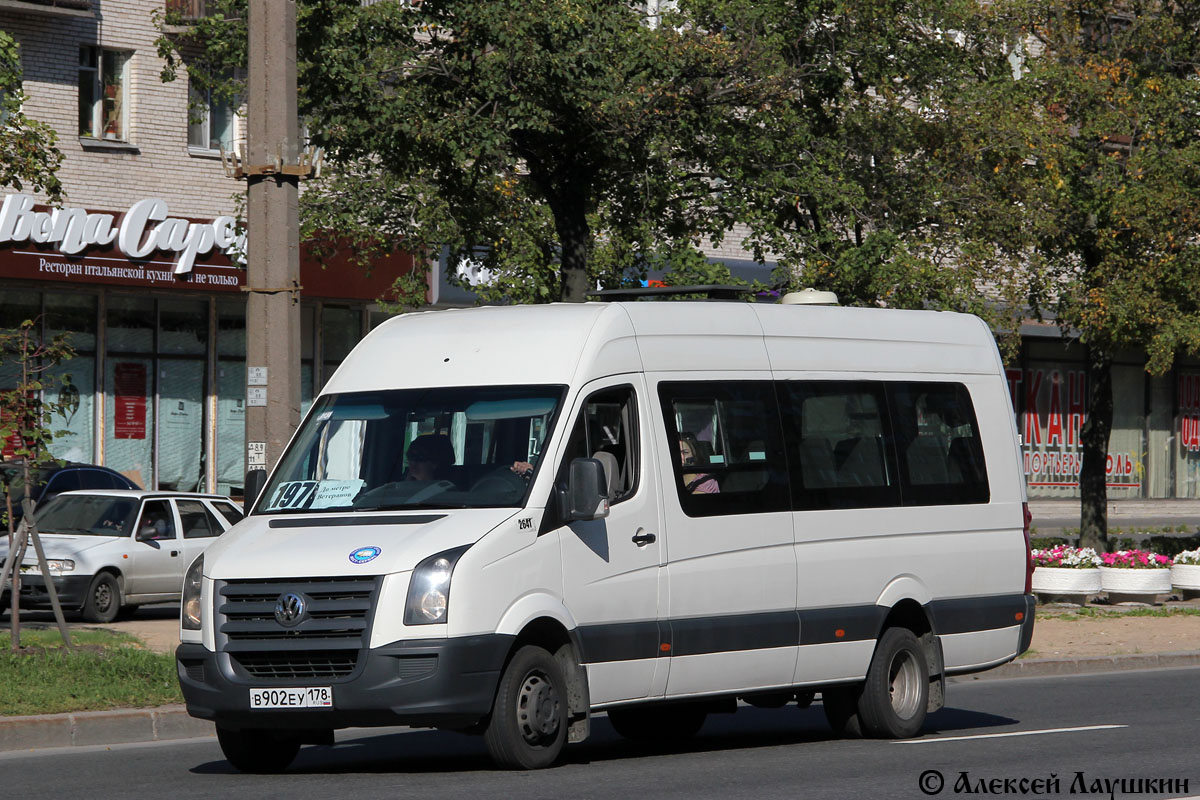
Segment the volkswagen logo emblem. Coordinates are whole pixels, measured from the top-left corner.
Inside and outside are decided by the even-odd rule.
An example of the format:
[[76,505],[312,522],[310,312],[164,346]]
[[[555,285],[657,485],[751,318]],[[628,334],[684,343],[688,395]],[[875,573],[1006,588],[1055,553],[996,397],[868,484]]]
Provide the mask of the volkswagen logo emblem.
[[274,616],[279,625],[290,628],[297,625],[306,617],[307,609],[307,599],[304,595],[293,592],[287,592],[280,595],[275,603]]

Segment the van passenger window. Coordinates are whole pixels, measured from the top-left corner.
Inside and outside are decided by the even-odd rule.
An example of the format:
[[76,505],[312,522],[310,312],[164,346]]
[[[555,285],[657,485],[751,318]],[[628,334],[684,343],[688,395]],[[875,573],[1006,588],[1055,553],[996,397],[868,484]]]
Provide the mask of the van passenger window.
[[855,508],[900,505],[901,499],[899,479],[891,451],[884,385],[878,382],[790,381],[782,384],[781,402],[789,443],[788,450],[793,478],[794,504],[797,509]]
[[927,505],[987,503],[990,494],[979,431],[969,393],[963,384],[906,382],[888,385],[901,471],[905,478],[904,505]]
[[576,420],[560,465],[557,482],[564,487],[570,462],[577,458],[597,458],[604,465],[611,503],[617,503],[633,495],[637,488],[638,462],[637,410],[633,388],[628,385],[602,390],[590,395]]
[[779,415],[771,382],[723,382],[662,383],[659,387],[681,506],[687,516],[706,516],[780,511],[788,509],[787,472],[782,445]]

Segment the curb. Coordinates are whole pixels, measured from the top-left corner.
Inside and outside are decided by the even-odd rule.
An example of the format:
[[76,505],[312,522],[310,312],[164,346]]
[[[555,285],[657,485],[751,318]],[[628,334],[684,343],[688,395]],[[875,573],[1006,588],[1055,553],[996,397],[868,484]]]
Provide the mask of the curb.
[[0,717],[0,752],[35,749],[148,742],[216,736],[213,722],[191,718],[182,704],[148,709],[127,709],[93,712],[82,712],[16,717]]
[[1179,652],[1136,654],[1065,659],[1039,659],[1017,660],[984,672],[951,678],[952,681],[990,680],[1011,678],[1093,674],[1117,671],[1200,667],[1200,651]]

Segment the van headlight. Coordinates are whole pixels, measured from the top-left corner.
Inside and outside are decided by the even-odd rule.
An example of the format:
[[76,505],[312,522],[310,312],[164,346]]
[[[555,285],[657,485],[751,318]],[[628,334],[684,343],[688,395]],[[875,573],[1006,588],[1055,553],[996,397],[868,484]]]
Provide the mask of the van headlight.
[[51,575],[61,575],[75,570],[75,561],[68,559],[47,559],[46,564],[48,571]]
[[444,623],[447,619],[451,579],[454,567],[459,559],[471,545],[467,545],[440,553],[430,557],[419,563],[412,573],[406,603],[404,618],[404,625],[419,625]]
[[199,555],[189,568],[185,576],[182,589],[181,610],[181,625],[183,630],[201,630],[201,592],[203,580],[203,555]]

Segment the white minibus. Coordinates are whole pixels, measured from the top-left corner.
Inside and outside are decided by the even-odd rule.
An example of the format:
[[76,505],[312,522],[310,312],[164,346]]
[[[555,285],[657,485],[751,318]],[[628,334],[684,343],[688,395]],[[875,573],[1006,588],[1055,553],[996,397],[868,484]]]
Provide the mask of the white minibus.
[[946,677],[1003,665],[1028,648],[1033,624],[1027,513],[1012,404],[993,335],[978,317],[953,313],[730,302],[639,302],[469,308],[406,314],[381,324],[361,341],[329,379],[245,518],[193,563],[185,580],[177,671],[190,714],[214,721],[225,757],[245,772],[282,771],[305,743],[333,743],[333,730],[353,726],[424,726],[482,734],[493,760],[510,768],[544,768],[588,734],[591,716],[602,711],[620,735],[660,740],[696,734],[710,713],[810,703],[817,697],[837,735],[912,738],[943,701]]

